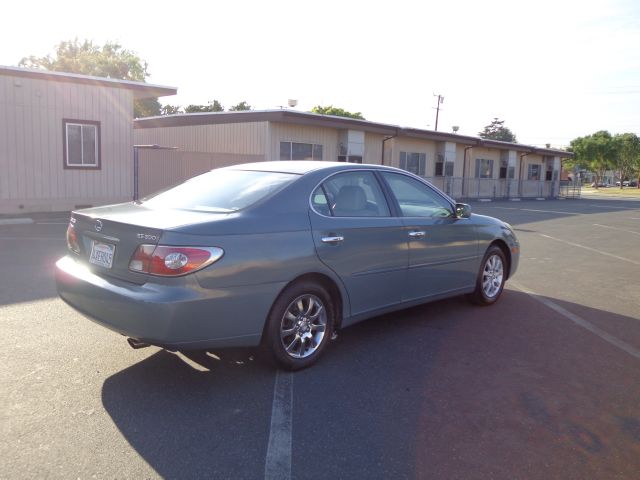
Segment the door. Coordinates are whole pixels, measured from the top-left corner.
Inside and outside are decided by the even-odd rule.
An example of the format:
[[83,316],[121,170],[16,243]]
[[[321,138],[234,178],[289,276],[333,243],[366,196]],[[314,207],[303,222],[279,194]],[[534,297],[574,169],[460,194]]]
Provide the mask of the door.
[[349,295],[352,316],[364,314],[401,302],[408,261],[408,242],[401,219],[392,215],[379,182],[374,174],[367,170],[355,170],[332,175],[313,192],[310,216],[314,241],[319,258],[341,278]]
[[408,301],[470,289],[474,287],[479,261],[477,232],[469,219],[455,217],[454,207],[444,196],[428,185],[410,176],[384,171],[381,175],[397,203],[396,207],[400,212],[409,242],[409,263],[406,288],[403,295],[403,300]]

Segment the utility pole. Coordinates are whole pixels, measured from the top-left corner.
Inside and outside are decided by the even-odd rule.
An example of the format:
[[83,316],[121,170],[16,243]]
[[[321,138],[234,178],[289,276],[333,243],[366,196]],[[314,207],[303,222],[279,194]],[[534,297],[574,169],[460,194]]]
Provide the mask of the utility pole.
[[434,98],[436,96],[438,97],[436,111],[435,130],[436,132],[438,129],[438,123],[440,106],[443,102],[444,101],[444,97],[439,94],[433,94]]

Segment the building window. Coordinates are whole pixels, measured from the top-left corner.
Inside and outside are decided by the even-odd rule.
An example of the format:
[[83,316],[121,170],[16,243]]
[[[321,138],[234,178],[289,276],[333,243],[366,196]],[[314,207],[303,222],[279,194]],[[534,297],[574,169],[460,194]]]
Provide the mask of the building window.
[[441,176],[452,177],[454,170],[454,162],[448,161],[444,162],[444,156],[439,154],[436,158],[435,169],[434,176]]
[[553,164],[549,162],[547,165],[545,181],[555,181],[554,174],[556,173],[553,169]]
[[506,179],[507,177],[508,163],[506,160],[501,160],[500,165],[499,178],[502,179]]
[[73,120],[65,119],[63,122],[63,147],[64,167],[74,169],[100,169],[100,122],[80,120]]
[[314,144],[290,142],[280,142],[280,160],[323,160],[323,146],[318,144]]
[[400,152],[400,158],[399,165],[401,169],[405,170],[420,176],[425,176],[426,154],[424,153],[404,152]]
[[540,172],[541,166],[538,164],[529,164],[528,169],[528,177],[527,175],[528,180],[536,180],[534,181],[540,180]]
[[349,156],[345,155],[339,155],[338,157],[338,161],[341,162],[353,163],[357,163],[361,164],[363,160],[362,156],[350,155]]
[[476,165],[475,178],[493,178],[493,166],[494,160],[490,159],[486,159],[476,158]]

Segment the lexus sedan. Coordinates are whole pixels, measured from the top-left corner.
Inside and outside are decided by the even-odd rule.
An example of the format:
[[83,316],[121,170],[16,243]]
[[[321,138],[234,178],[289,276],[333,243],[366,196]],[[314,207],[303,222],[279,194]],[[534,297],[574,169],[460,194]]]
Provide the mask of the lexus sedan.
[[457,203],[421,178],[392,167],[325,162],[284,161],[247,164],[213,170],[140,201],[73,211],[67,231],[68,254],[56,263],[56,284],[62,300],[101,325],[125,335],[133,348],[154,345],[171,350],[204,349],[263,345],[280,367],[292,370],[308,367],[320,357],[336,330],[374,316],[439,299],[465,294],[478,305],[490,305],[499,299],[506,280],[517,271],[520,246],[511,226],[497,219],[471,213],[468,205]]

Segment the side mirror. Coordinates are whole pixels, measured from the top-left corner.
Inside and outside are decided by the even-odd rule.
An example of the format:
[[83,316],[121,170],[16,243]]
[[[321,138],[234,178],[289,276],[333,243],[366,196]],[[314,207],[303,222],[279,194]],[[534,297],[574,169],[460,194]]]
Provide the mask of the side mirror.
[[469,218],[471,215],[471,209],[469,205],[467,204],[461,203],[457,203],[455,207],[456,209],[456,217],[459,218]]

